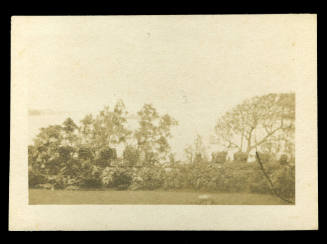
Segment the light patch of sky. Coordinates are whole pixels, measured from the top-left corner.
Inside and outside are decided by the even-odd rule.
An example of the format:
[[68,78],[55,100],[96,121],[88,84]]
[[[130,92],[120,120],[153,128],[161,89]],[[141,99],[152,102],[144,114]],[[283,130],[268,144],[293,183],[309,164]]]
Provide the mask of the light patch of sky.
[[[21,60],[26,62],[25,76],[29,83],[29,109],[50,109],[56,111],[65,111],[65,114],[36,116],[29,116],[30,139],[36,134],[39,128],[54,123],[60,123],[69,116],[78,121],[88,113],[97,113],[106,105],[113,106],[118,99],[122,99],[130,113],[135,114],[146,103],[152,103],[161,114],[168,113],[179,121],[179,126],[173,129],[172,146],[178,157],[182,157],[185,146],[193,143],[196,134],[202,135],[207,144],[218,116],[246,98],[273,92],[287,92],[295,90],[295,86],[301,78],[294,72],[299,64],[295,60],[299,47],[293,44],[302,31],[296,21],[283,16],[279,18],[266,17],[256,18],[249,16],[208,16],[164,16],[68,17],[25,17],[27,22],[19,37],[25,40]],[[211,144],[211,151],[216,149]]]

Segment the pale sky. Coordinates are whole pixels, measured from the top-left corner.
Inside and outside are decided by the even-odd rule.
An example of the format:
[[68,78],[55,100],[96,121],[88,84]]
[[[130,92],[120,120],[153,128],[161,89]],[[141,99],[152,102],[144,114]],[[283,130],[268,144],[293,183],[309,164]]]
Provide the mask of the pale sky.
[[[182,155],[186,144],[191,144],[197,132],[207,140],[214,127],[217,117],[246,98],[273,92],[288,92],[296,90],[296,84],[303,82],[303,77],[295,71],[301,66],[301,53],[307,47],[303,37],[310,26],[294,15],[266,16],[190,16],[146,16],[86,17],[21,17],[22,26],[17,24],[14,30],[15,38],[23,40],[18,49],[20,60],[24,65],[23,73],[29,84],[29,109],[50,109],[56,111],[65,111],[67,115],[78,121],[88,113],[96,113],[106,105],[113,106],[118,99],[122,99],[130,113],[135,113],[146,103],[152,103],[159,113],[168,113],[179,121],[179,126],[174,129],[171,144],[178,156]],[[62,117],[58,116],[47,117],[34,116],[29,125],[33,137],[39,126],[54,123],[61,123]]]

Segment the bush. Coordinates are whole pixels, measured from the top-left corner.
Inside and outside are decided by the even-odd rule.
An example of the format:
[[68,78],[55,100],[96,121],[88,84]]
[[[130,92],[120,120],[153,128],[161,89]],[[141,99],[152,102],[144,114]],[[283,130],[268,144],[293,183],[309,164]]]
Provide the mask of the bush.
[[279,160],[280,164],[287,164],[288,162],[288,156],[286,154],[282,154]]
[[93,159],[93,156],[91,148],[90,148],[86,146],[81,146],[78,151],[78,155],[79,159],[84,160],[89,160]]
[[129,169],[121,167],[106,167],[103,171],[101,176],[103,185],[108,187],[112,187],[117,189],[120,190],[124,190],[128,188],[132,183],[132,171]]
[[100,188],[102,185],[101,176],[102,172],[102,168],[98,166],[94,165],[88,160],[82,162],[81,171],[80,170],[81,173],[78,178],[79,178],[79,186],[82,188]]
[[295,200],[295,167],[289,166],[291,167],[285,166],[283,166],[274,172],[272,179],[275,187],[275,189],[279,195],[287,199]]
[[[130,189],[133,190],[141,189],[148,190],[163,188],[167,190],[172,189],[188,189],[204,191],[229,192],[244,192],[263,193],[267,194],[271,193],[270,186],[257,163],[246,164],[247,154],[240,152],[234,154],[235,160],[234,162],[224,164],[226,157],[226,152],[219,152],[214,154],[212,160],[213,163],[209,163],[202,159],[201,155],[198,156],[195,164],[175,164],[171,167],[166,169],[160,165],[137,168],[114,166],[116,167],[104,167],[106,164],[100,166],[91,159],[88,150],[83,149],[79,151],[79,159],[69,156],[72,152],[66,148],[62,148],[61,153],[62,156],[56,161],[49,161],[50,168],[55,170],[45,172],[49,175],[53,171],[51,176],[46,177],[37,173],[38,164],[34,164],[31,157],[29,168],[29,187],[43,187],[47,189],[52,185],[56,189],[67,189],[90,188],[111,187],[120,190]],[[271,155],[260,153],[259,155],[262,162],[267,173],[273,182],[276,192],[285,198],[290,199],[295,199],[295,169],[292,163],[284,165],[275,161],[271,161]],[[128,153],[124,153],[125,159],[128,165],[132,166],[135,158],[137,158],[137,152],[131,149]],[[97,159],[107,160],[111,160],[115,158],[114,153],[104,150],[98,155]],[[148,164],[154,164],[150,157],[148,157]],[[59,159],[67,157],[67,161],[60,161]],[[285,162],[282,156],[279,162]],[[114,161],[119,162],[120,158]]]
[[[266,163],[265,166],[265,170],[272,182],[274,186],[274,190],[282,197],[294,201],[295,197],[295,168],[281,165],[277,163]],[[254,193],[258,193],[271,194],[272,192],[271,186],[269,184],[262,171],[261,170],[257,170],[250,175],[250,191]]]
[[79,186],[82,188],[90,188],[92,189],[97,188],[101,188],[102,184],[101,180],[100,178],[88,177],[89,178],[85,178],[81,180]]
[[227,152],[215,152],[217,153],[212,153],[212,162],[215,163],[224,163],[226,162]]
[[272,155],[269,153],[260,153],[262,152],[258,153],[260,160],[262,163],[267,163],[271,161],[272,159]]
[[114,187],[115,187],[120,190],[127,189],[130,185],[132,182],[132,177],[131,173],[127,170],[122,168],[119,168],[118,170],[114,172],[113,176],[113,180],[112,182]]
[[[199,164],[181,165],[173,168],[165,173],[164,181],[163,185],[164,189],[189,189],[205,191],[232,192],[249,192],[267,194],[272,194],[270,187],[258,164],[246,164],[238,162],[231,162],[233,163],[223,165],[206,163]],[[295,181],[294,173],[292,176],[292,169],[290,169],[289,174],[286,174],[281,165],[275,162],[269,162],[265,164],[265,169],[270,178],[272,179],[276,189],[281,195],[291,197],[294,195]]]
[[80,185],[80,181],[77,178],[69,176],[70,175],[54,175],[48,177],[47,180],[48,183],[54,186],[54,189],[66,189],[67,187],[76,186]]
[[243,152],[237,152],[235,153],[234,154],[234,161],[243,162],[247,162],[248,154]]
[[138,150],[132,146],[129,145],[125,147],[123,154],[124,164],[128,165],[129,166],[133,166],[137,164],[139,160],[140,155]]
[[257,169],[256,171],[249,175],[249,191],[253,193],[266,194],[271,194],[271,189],[267,180],[264,176],[260,169]]
[[112,161],[117,159],[117,156],[116,149],[112,148],[104,148],[99,151],[99,154],[96,160],[96,165],[100,167],[103,167],[110,166]]
[[178,166],[173,167],[168,170],[166,168],[165,172],[165,176],[163,182],[163,188],[166,189],[184,189],[189,188],[187,180],[187,175],[188,171],[184,169],[186,169],[187,168],[182,165],[178,165]]
[[202,154],[200,153],[196,153],[194,158],[193,163],[198,164],[206,162],[205,161],[205,160]]
[[47,178],[44,176],[40,174],[38,174],[32,170],[29,169],[28,174],[28,179],[29,187],[31,188],[35,188],[39,185],[41,184],[45,184],[47,182]]
[[134,188],[137,183],[139,189],[141,189],[152,190],[157,189],[163,186],[166,174],[163,168],[159,166],[154,166],[152,167],[146,167],[142,168],[135,173],[134,182]]

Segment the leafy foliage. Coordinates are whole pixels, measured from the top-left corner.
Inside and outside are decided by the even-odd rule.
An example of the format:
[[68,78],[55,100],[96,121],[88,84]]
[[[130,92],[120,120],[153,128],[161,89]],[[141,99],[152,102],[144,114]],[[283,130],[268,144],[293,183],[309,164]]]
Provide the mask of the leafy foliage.
[[223,146],[227,149],[237,149],[248,154],[251,150],[256,149],[260,151],[267,151],[271,153],[276,153],[282,150],[290,154],[294,155],[295,113],[295,93],[282,93],[280,94],[270,94],[262,96],[257,96],[246,100],[229,111],[219,118],[215,127],[217,143]]
[[273,160],[273,156],[269,153],[261,153],[259,152],[258,154],[262,163],[267,163],[272,161]]
[[102,180],[103,184],[107,187],[112,187],[120,190],[124,190],[128,188],[132,183],[132,173],[131,169],[127,168],[119,167],[106,167],[102,173]]
[[143,160],[146,164],[153,165],[162,160],[166,160],[170,150],[170,146],[168,140],[171,136],[171,127],[178,125],[178,122],[168,115],[168,114],[161,116],[151,104],[145,104],[142,109],[138,112],[139,122],[139,128],[135,131],[134,135],[137,141],[138,148],[143,156]]
[[[87,115],[78,125],[70,118],[66,119],[61,125],[52,125],[46,128],[42,128],[32,144],[28,148],[29,187],[42,187],[48,189],[68,189],[109,187],[121,190],[188,189],[202,191],[272,193],[270,187],[257,164],[246,164],[249,150],[257,147],[261,150],[260,157],[278,193],[286,198],[295,199],[295,191],[294,143],[293,139],[295,114],[293,110],[294,96],[290,94],[271,94],[248,100],[223,116],[216,126],[216,131],[221,141],[227,142],[227,148],[248,148],[234,154],[234,162],[226,162],[227,151],[213,153],[210,161],[207,156],[205,147],[201,136],[197,135],[193,143],[185,149],[187,164],[176,160],[169,144],[172,127],[178,125],[177,121],[168,115],[160,115],[152,105],[146,103],[138,113],[139,126],[133,133],[126,128],[127,118],[127,112],[122,101],[118,102],[111,111],[107,106],[97,116]],[[284,142],[286,153],[282,155],[278,161],[274,161],[273,152],[279,145],[280,140]],[[255,132],[258,128],[264,129],[267,134],[264,138],[255,138]],[[234,140],[236,136],[248,142],[238,144]],[[121,158],[117,154],[117,147],[123,147],[123,152]]]
[[215,163],[224,163],[226,162],[227,152],[215,152],[217,153],[212,153],[212,162]]
[[279,160],[280,163],[283,164],[287,164],[288,162],[288,158],[286,154],[282,154]]
[[240,162],[246,162],[248,158],[248,157],[247,153],[240,152],[236,152],[234,155],[234,160]]
[[163,184],[165,179],[165,172],[162,167],[155,166],[153,167],[144,167],[137,171],[136,173],[137,177],[134,183],[137,184],[137,188],[140,189],[152,190],[160,188]]
[[124,164],[128,166],[133,166],[137,165],[140,159],[140,154],[137,148],[130,145],[129,145],[124,148],[123,156]]

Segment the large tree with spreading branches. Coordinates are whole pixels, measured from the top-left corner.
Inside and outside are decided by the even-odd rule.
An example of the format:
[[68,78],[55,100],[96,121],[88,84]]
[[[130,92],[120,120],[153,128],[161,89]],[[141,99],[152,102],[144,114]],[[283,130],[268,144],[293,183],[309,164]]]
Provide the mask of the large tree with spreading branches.
[[237,149],[242,152],[249,154],[251,150],[255,149],[272,153],[278,153],[282,151],[294,155],[295,114],[295,93],[282,93],[280,94],[269,94],[262,96],[257,96],[246,100],[242,103],[236,106],[219,118],[215,127],[215,131],[217,142],[228,150],[233,149]]

